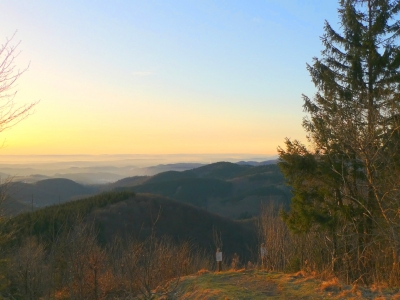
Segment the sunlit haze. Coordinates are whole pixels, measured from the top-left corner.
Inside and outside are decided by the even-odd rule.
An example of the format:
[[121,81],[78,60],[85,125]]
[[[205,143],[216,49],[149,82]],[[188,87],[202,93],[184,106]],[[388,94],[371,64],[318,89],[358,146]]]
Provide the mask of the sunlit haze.
[[16,32],[14,42],[22,41],[18,49],[22,51],[15,63],[22,69],[30,63],[29,70],[18,81],[15,103],[21,104],[41,100],[31,116],[0,136],[5,142],[0,155],[144,154],[149,155],[180,154],[231,154],[238,158],[267,157],[276,155],[276,150],[286,137],[304,140],[305,134],[301,126],[303,115],[301,94],[313,95],[315,91],[306,68],[314,56],[318,56],[322,47],[320,39],[325,19],[337,26],[336,11],[337,1],[317,0],[209,1],[93,1],[5,0],[0,2],[1,27],[0,36],[2,43]]

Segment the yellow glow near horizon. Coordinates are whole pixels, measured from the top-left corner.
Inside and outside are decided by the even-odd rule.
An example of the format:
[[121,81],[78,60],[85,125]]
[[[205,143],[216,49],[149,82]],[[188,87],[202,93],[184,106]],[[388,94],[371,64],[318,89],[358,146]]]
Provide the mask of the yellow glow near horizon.
[[[35,119],[39,119],[39,112],[14,128],[3,133],[6,138],[6,146],[1,150],[1,154],[125,154],[129,153],[134,154],[140,153],[153,154],[196,153],[239,153],[272,155],[276,154],[276,147],[283,144],[283,138],[274,136],[269,130],[258,131],[250,126],[240,126],[244,124],[233,126],[227,126],[221,122],[214,122],[210,124],[203,122],[196,125],[203,126],[202,130],[195,127],[190,127],[186,122],[178,122],[165,127],[158,128],[149,124],[147,128],[145,124],[141,125],[139,120],[130,127],[119,127],[115,123],[112,127],[92,119],[89,125],[76,121],[74,127],[61,124],[54,124],[50,126]],[[260,139],[260,135],[266,137]]]
[[165,108],[150,115],[129,113],[128,112],[108,115],[94,113],[86,117],[84,112],[76,113],[72,111],[40,111],[44,104],[43,100],[36,109],[36,113],[10,130],[5,131],[2,135],[6,140],[6,147],[0,150],[2,154],[124,154],[128,153],[135,154],[139,153],[156,154],[189,153],[240,153],[274,155],[278,145],[282,145],[284,138],[280,133],[285,129],[290,130],[290,124],[284,124],[278,127],[265,125],[261,127],[258,122],[251,122],[247,119],[230,122],[228,118],[222,119],[212,115],[207,118],[192,115],[178,114],[171,115]]
[[257,1],[248,5],[238,2],[209,3],[205,1],[191,1],[180,3],[136,1],[104,2],[100,5],[85,1],[8,1],[0,1],[0,8],[4,12],[0,40],[4,41],[18,29],[14,41],[16,45],[21,39],[20,54],[15,61],[16,69],[23,69],[30,63],[29,69],[17,82],[16,105],[40,100],[34,114],[13,128],[0,134],[0,143],[5,139],[5,145],[0,151],[0,155],[77,154],[241,154],[276,155],[278,146],[284,144],[285,137],[304,140],[305,134],[301,126],[303,115],[301,93],[311,96],[316,91],[305,66],[321,49],[320,36],[325,18],[335,21],[336,3],[324,3],[314,0],[301,6],[268,1]]
[[[34,114],[14,127],[0,134],[0,143],[5,139],[5,145],[0,151],[0,155],[82,154],[235,154],[276,155],[278,146],[284,144],[285,137],[300,139],[305,135],[301,125],[303,115],[301,93],[311,95],[313,90],[304,63],[318,52],[318,32],[312,32],[316,42],[308,38],[311,34],[307,31],[321,20],[293,32],[289,22],[282,22],[283,28],[271,25],[280,23],[282,18],[274,19],[270,12],[275,8],[266,3],[243,5],[239,3],[215,4],[212,9],[200,1],[176,5],[138,1],[123,1],[117,5],[111,2],[98,5],[83,1],[62,2],[46,1],[33,4],[28,1],[7,1],[0,3],[0,8],[8,13],[3,16],[4,26],[0,40],[8,36],[18,28],[15,42],[22,41],[16,67],[22,69],[31,62],[29,69],[17,82],[16,105],[40,100]],[[303,51],[292,52],[293,44],[298,45]],[[300,14],[308,13],[310,9],[303,9]]]
[[[267,117],[263,111],[254,110],[243,114],[239,107],[226,105],[229,99],[217,98],[207,106],[199,105],[207,95],[188,95],[197,100],[193,102],[184,101],[187,95],[172,96],[155,91],[146,93],[142,91],[130,90],[122,92],[111,86],[102,86],[100,90],[96,82],[73,79],[60,73],[51,75],[43,71],[40,78],[25,77],[23,82],[24,86],[17,96],[16,101],[23,103],[40,99],[40,103],[35,109],[34,114],[11,129],[3,132],[1,136],[6,140],[5,145],[0,151],[3,155],[16,154],[131,154],[218,153],[240,153],[264,155],[275,155],[278,145],[282,145],[285,137],[281,132],[293,132],[294,122],[300,123],[298,117],[291,118],[289,113]],[[45,97],[40,96],[45,89]]]

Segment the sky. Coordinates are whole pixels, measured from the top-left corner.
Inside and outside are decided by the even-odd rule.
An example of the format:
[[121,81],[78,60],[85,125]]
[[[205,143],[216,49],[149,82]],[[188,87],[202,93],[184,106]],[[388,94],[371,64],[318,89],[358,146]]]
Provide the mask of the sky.
[[2,132],[0,138],[4,143],[0,155],[27,155],[52,154],[63,155],[86,154],[188,154],[227,153],[235,154],[276,155],[278,146],[283,146],[285,138],[304,140],[306,135],[301,125],[304,115],[301,94],[312,96],[315,90],[306,68],[314,56],[320,56],[324,19],[328,20],[334,28],[338,28],[337,1],[325,0],[250,0],[246,1],[202,0],[115,0],[111,1],[75,0],[0,0],[0,42],[3,43],[16,32],[13,43],[20,42],[16,65],[21,69],[29,65],[29,69],[18,81],[15,102],[18,106],[40,100],[32,115],[9,130]]

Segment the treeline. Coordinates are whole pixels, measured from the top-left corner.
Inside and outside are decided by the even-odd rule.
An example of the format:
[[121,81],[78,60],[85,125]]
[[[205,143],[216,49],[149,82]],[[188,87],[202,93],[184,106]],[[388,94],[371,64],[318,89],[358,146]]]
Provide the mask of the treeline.
[[[264,206],[258,222],[259,246],[266,248],[266,256],[257,260],[257,265],[268,270],[290,272],[304,271],[308,274],[318,276],[324,279],[330,279],[334,277],[347,284],[396,286],[400,286],[400,269],[398,264],[394,264],[394,259],[392,250],[385,240],[379,238],[379,236],[371,237],[371,243],[366,245],[362,244],[363,240],[357,239],[355,233],[351,230],[345,232],[346,226],[343,231],[322,231],[316,227],[306,232],[295,232],[288,227],[281,217],[277,207],[269,206]],[[358,251],[362,245],[362,251]]]
[[109,192],[85,199],[66,203],[19,215],[10,219],[2,218],[0,270],[0,298],[27,299],[128,299],[135,297],[152,298],[156,287],[166,284],[158,293],[168,295],[175,287],[167,285],[169,280],[193,273],[202,268],[213,269],[213,259],[195,245],[188,242],[178,242],[167,237],[157,237],[155,233],[157,220],[153,220],[152,232],[145,239],[139,240],[134,237],[115,235],[111,243],[103,244],[99,238],[100,228],[94,220],[90,221],[87,217],[96,210],[124,201],[131,201],[136,195],[132,192]]
[[[98,244],[96,228],[90,224],[78,223],[70,230],[60,235],[49,245],[34,237],[26,238],[21,245],[11,248],[6,253],[2,253],[3,258],[1,266],[0,289],[0,295],[14,299],[132,299],[139,296],[146,299],[151,299],[155,293],[162,295],[167,295],[172,292],[180,277],[193,273],[202,268],[213,269],[213,261],[200,250],[187,243],[176,244],[167,238],[157,238],[153,235],[142,241],[131,239],[124,240],[116,238],[113,244],[105,247]],[[172,283],[168,284],[171,279],[176,279]]]
[[[13,235],[12,239],[7,239],[5,246],[10,246],[20,243],[24,238],[34,236],[46,243],[50,244],[61,234],[73,227],[77,221],[92,222],[97,229],[99,242],[104,245],[111,243],[116,235],[129,238],[134,237],[140,240],[147,238],[153,230],[158,237],[170,236],[177,242],[192,240],[200,247],[210,250],[212,246],[212,231],[215,226],[223,233],[226,247],[230,254],[237,252],[240,256],[250,258],[252,252],[248,250],[253,248],[256,242],[256,235],[254,229],[254,224],[251,220],[239,222],[213,214],[197,207],[161,196],[148,194],[136,194],[124,191],[125,192],[109,192],[83,199],[45,208],[35,211],[18,215],[1,223],[0,230],[0,236]],[[158,214],[159,216],[156,228],[153,228],[153,220]]]
[[75,224],[78,219],[83,219],[91,212],[95,209],[100,208],[133,198],[136,193],[124,191],[125,192],[107,192],[81,200],[72,201],[56,205],[46,207],[42,209],[27,213],[20,214],[10,219],[3,223],[0,229],[0,234],[5,235],[15,233],[14,236],[17,241],[24,237],[31,236],[37,236],[46,242],[53,242],[56,236],[71,228]]
[[324,48],[320,58],[316,58],[307,67],[317,91],[313,99],[303,95],[304,107],[307,114],[303,122],[310,146],[306,146],[299,141],[287,139],[285,149],[279,148],[280,166],[293,192],[291,210],[282,216],[292,231],[306,236],[310,244],[317,243],[324,254],[317,266],[347,281],[369,284],[373,283],[400,284],[400,91],[400,48],[398,44],[400,3],[393,0],[347,0],[339,2],[340,33],[326,21],[322,38]]
[[[233,251],[237,251],[235,267],[239,266],[239,257],[249,259],[253,255],[256,242],[251,226],[219,217],[197,208],[158,196],[150,195],[136,195],[130,192],[113,192],[46,208],[7,219],[3,219],[0,228],[1,246],[0,261],[0,297],[8,297],[16,299],[130,299],[134,297],[151,298],[154,293],[163,294],[172,293],[175,286],[167,283],[174,278],[176,284],[182,276],[195,273],[200,269],[215,270],[215,243],[212,232],[217,231],[224,243],[224,269],[231,264]],[[248,252],[247,256],[242,256],[241,252]],[[127,227],[127,221],[132,223]]]

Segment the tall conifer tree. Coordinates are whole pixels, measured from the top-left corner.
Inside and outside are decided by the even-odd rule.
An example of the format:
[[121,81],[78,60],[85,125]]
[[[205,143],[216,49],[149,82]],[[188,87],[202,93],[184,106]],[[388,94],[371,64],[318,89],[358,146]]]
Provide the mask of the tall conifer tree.
[[332,28],[326,20],[323,34],[321,38],[324,48],[320,58],[313,58],[313,65],[306,65],[317,90],[313,99],[303,95],[305,111],[309,114],[302,122],[312,146],[310,150],[297,141],[286,140],[286,149],[279,148],[280,166],[293,190],[293,196],[291,211],[283,216],[288,224],[295,231],[305,231],[315,228],[326,231],[330,236],[332,247],[332,261],[336,260],[338,245],[338,233],[357,236],[356,248],[359,264],[359,273],[364,273],[368,267],[366,261],[371,259],[365,252],[366,247],[379,240],[390,242],[393,248],[393,260],[397,263],[397,252],[399,252],[400,220],[398,212],[400,208],[400,137],[399,133],[400,117],[400,49],[397,44],[400,33],[400,22],[395,19],[400,11],[400,1],[378,0],[340,0],[338,12],[340,19],[340,33]]

